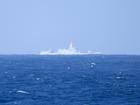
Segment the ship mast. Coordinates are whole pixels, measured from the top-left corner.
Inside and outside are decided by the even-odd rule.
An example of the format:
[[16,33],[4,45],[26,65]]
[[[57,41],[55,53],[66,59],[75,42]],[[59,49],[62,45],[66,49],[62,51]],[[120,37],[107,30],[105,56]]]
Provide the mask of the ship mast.
[[69,46],[69,48],[74,48],[73,45],[72,41]]

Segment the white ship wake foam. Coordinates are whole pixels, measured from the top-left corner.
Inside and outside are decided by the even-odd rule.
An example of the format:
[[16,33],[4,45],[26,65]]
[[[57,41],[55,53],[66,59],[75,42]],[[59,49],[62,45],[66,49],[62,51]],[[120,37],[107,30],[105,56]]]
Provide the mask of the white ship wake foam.
[[69,47],[65,49],[59,49],[55,52],[50,51],[52,50],[42,51],[41,50],[40,55],[82,55],[95,54],[102,54],[99,52],[94,52],[90,51],[86,52],[81,52],[74,47],[73,44],[74,43],[70,43]]

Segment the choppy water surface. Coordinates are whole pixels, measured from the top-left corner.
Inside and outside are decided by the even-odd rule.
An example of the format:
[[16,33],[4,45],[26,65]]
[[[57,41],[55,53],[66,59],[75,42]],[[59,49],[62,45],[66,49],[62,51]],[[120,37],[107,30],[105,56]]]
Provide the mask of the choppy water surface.
[[20,56],[14,55],[1,55],[0,58],[0,105],[140,105],[140,56],[124,56],[114,55],[110,56],[100,55],[78,56],[42,56],[24,55]]

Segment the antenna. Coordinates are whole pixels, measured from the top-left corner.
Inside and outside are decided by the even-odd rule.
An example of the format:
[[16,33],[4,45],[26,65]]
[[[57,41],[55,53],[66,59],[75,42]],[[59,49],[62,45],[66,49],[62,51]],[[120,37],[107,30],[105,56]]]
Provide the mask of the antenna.
[[72,40],[69,46],[69,48],[75,48],[73,47],[73,43]]

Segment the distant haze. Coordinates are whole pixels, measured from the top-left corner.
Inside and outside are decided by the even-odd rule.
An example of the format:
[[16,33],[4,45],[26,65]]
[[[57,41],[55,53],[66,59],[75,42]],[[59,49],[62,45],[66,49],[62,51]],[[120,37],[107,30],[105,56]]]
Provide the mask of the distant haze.
[[92,51],[101,52],[105,54],[140,54],[140,0],[0,0],[0,54],[31,54],[38,53],[41,51],[52,49],[50,50],[56,50],[60,48],[67,48],[71,40],[77,48],[82,51],[86,51],[90,50]]

